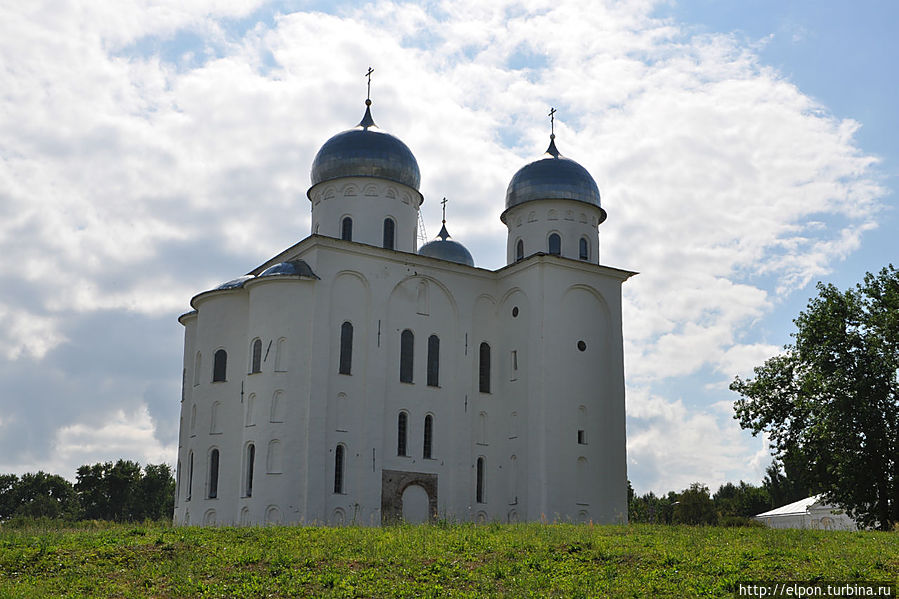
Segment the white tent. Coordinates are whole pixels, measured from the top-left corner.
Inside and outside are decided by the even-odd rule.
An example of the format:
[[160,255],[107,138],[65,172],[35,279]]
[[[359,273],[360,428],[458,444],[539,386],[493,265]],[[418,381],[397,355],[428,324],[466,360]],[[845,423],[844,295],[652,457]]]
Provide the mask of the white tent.
[[752,518],[772,528],[816,529],[825,530],[858,530],[857,523],[841,509],[824,503],[822,495],[815,495],[775,509],[757,515]]

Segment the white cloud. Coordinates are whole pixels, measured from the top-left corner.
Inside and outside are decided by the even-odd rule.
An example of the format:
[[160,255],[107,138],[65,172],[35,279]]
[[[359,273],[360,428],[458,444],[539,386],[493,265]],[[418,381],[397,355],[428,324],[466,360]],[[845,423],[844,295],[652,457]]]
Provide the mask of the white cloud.
[[709,410],[687,408],[681,400],[671,400],[651,393],[649,389],[630,386],[628,390],[628,466],[630,476],[639,470],[640,484],[634,486],[640,494],[651,490],[657,493],[683,490],[696,481],[705,484],[713,491],[726,481],[735,482],[739,479],[759,481],[770,459],[765,439],[747,439],[732,417],[732,403],[719,402],[710,406]]
[[110,456],[125,459],[133,459],[143,464],[150,463],[172,463],[177,449],[177,443],[163,444],[154,436],[154,424],[145,405],[137,411],[127,414],[120,409],[101,422],[79,423],[64,426],[58,430],[54,442],[55,460],[60,464],[87,464],[110,460]]

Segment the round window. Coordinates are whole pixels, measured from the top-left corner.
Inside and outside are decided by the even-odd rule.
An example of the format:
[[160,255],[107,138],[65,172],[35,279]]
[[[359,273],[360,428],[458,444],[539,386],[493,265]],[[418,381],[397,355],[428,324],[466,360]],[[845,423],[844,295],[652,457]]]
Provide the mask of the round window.
[[578,350],[582,352],[586,350],[586,344],[583,340],[579,340],[577,344],[577,346]]

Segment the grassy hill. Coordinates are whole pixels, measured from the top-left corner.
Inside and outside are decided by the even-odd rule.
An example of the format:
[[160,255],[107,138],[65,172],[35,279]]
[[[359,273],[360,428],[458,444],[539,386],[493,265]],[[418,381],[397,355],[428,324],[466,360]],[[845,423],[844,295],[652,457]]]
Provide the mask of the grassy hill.
[[558,524],[397,526],[378,529],[291,527],[255,528],[175,528],[161,524],[115,525],[85,523],[71,528],[40,527],[0,528],[0,597],[399,597],[553,596],[558,597],[733,597],[738,581],[897,581],[899,577],[899,534],[645,525],[602,526]]

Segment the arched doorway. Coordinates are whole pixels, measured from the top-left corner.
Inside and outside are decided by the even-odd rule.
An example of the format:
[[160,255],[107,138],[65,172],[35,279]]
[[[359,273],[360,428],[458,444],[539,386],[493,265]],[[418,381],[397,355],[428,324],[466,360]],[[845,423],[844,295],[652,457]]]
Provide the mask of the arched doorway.
[[429,520],[429,499],[427,491],[419,485],[415,484],[411,484],[402,492],[402,517],[405,522],[410,523],[422,523]]

